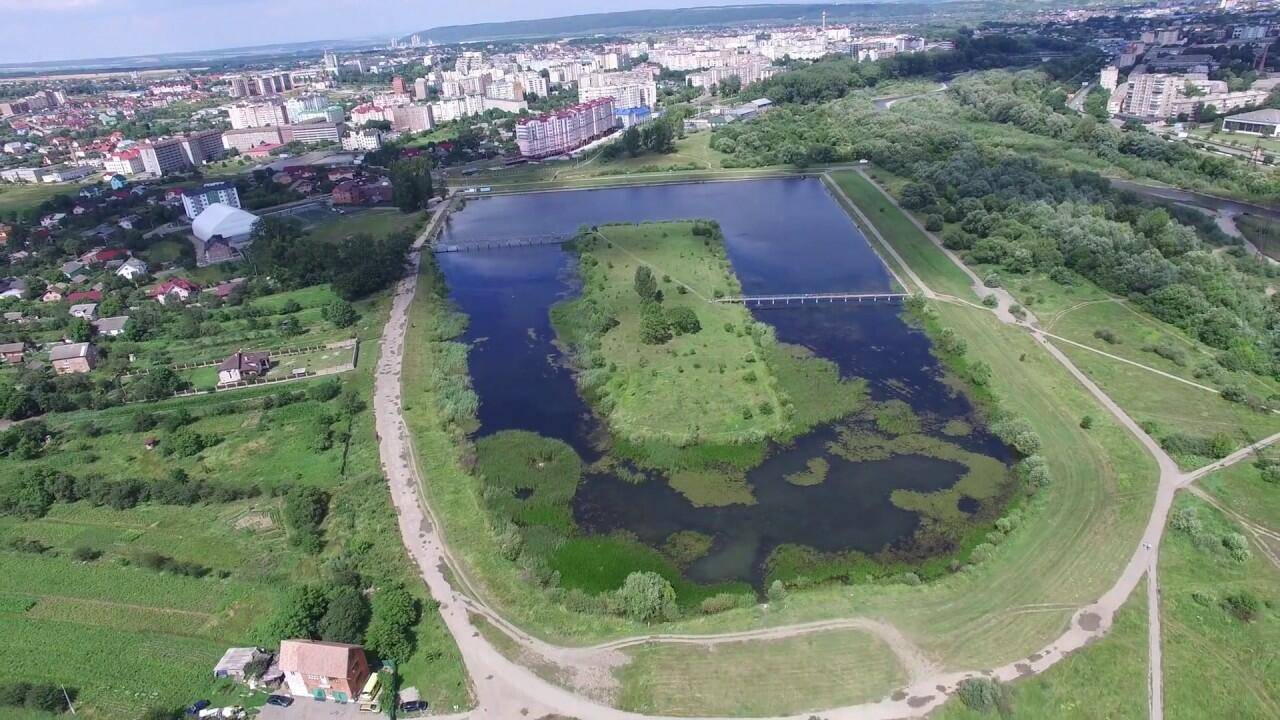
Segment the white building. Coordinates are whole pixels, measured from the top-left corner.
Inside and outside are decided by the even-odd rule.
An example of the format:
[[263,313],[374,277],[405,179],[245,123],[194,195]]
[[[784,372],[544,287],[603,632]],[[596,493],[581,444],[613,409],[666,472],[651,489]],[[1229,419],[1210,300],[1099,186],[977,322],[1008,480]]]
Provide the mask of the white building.
[[516,126],[516,141],[523,156],[535,158],[556,156],[570,152],[613,130],[616,126],[613,99],[606,97],[590,101],[552,113],[521,119]]
[[1099,79],[1100,86],[1105,90],[1110,91],[1115,90],[1118,84],[1119,69],[1112,64],[1102,68],[1100,72]]
[[188,218],[194,219],[202,213],[211,205],[219,203],[235,208],[241,207],[237,189],[232,183],[226,182],[205,183],[200,188],[194,188],[182,191],[182,200],[184,209]]
[[579,98],[583,103],[602,98],[611,98],[616,107],[648,107],[653,110],[657,103],[657,87],[650,72],[645,70],[609,73],[595,73],[582,77],[579,82]]
[[345,114],[340,106],[332,104],[326,95],[306,95],[292,98],[284,102],[284,115],[289,123],[303,123],[311,121],[342,122],[345,118]]
[[380,130],[367,128],[353,131],[342,139],[342,146],[345,151],[372,151],[381,148],[383,134]]
[[198,239],[207,244],[216,239],[222,239],[235,248],[246,244],[259,218],[251,213],[226,204],[216,203],[207,207],[192,223],[192,232]]
[[145,170],[139,149],[130,149],[115,153],[104,159],[104,171],[108,173],[114,173],[129,176],[143,172]]
[[392,129],[399,132],[424,132],[433,129],[435,125],[431,105],[412,105],[393,108],[392,115]]
[[228,108],[229,119],[233,129],[242,129],[285,124],[289,122],[289,116],[284,103],[274,100],[254,103],[239,103]]
[[116,271],[116,275],[129,280],[136,280],[148,274],[148,267],[145,262],[135,257],[130,257],[122,263]]

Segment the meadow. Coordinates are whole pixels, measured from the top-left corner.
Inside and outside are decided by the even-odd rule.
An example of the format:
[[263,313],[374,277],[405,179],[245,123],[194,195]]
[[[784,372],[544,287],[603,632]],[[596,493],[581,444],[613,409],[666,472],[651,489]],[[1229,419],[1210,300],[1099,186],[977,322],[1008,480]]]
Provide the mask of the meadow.
[[55,196],[73,194],[79,191],[81,185],[61,183],[16,184],[0,183],[0,217],[6,216],[10,213],[24,213],[33,209],[45,201]]

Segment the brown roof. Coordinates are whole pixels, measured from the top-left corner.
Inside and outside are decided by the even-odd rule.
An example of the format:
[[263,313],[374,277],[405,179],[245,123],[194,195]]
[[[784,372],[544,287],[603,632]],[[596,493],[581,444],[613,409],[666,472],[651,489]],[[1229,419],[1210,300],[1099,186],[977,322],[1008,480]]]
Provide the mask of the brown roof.
[[297,672],[307,675],[321,676],[331,678],[347,678],[356,654],[363,655],[362,646],[337,643],[300,640],[283,640],[280,647],[279,660],[281,670],[285,672]]
[[269,367],[269,353],[263,352],[236,352],[223,361],[218,367],[218,371],[229,370],[239,370],[243,372],[254,372],[261,373]]
[[25,350],[25,343],[21,342],[16,342],[14,343],[10,343],[0,344],[0,353],[8,353],[21,352]]

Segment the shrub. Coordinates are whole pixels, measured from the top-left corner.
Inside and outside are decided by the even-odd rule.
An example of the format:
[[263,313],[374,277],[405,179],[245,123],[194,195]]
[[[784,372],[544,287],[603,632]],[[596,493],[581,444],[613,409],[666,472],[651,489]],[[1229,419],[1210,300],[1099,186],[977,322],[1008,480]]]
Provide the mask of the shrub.
[[1195,535],[1201,531],[1202,525],[1194,508],[1180,508],[1174,512],[1171,521],[1171,526],[1176,530],[1191,535]]
[[977,712],[988,713],[996,709],[1001,704],[1003,693],[1003,688],[998,682],[989,678],[966,678],[958,684],[956,692],[962,703],[967,707]]
[[1104,328],[1101,328],[1094,331],[1094,337],[1112,345],[1118,344],[1121,342],[1112,330]]
[[997,296],[993,293],[983,296],[982,301],[982,305],[989,308],[994,308],[998,306],[999,302]]
[[1094,419],[1091,415],[1085,414],[1081,419],[1079,425],[1082,429],[1088,430],[1092,427],[1094,423]]
[[754,601],[751,597],[743,594],[721,593],[704,599],[700,604],[700,611],[706,614],[714,614],[749,605]]
[[1246,590],[1237,592],[1226,595],[1223,599],[1223,607],[1232,615],[1243,622],[1250,622],[1256,619],[1262,608],[1262,603],[1256,596]]
[[313,553],[317,552],[324,546],[321,525],[328,513],[329,495],[318,488],[304,486],[291,488],[286,495],[283,512],[283,518],[289,533],[290,542],[296,546]]
[[1241,533],[1231,532],[1222,536],[1221,541],[1222,545],[1227,551],[1230,557],[1235,561],[1241,563],[1246,562],[1251,556],[1251,552],[1249,548],[1247,540]]
[[770,601],[776,603],[781,601],[786,598],[787,593],[786,588],[782,581],[775,579],[768,588],[767,595]]
[[358,315],[351,303],[344,300],[337,300],[322,308],[322,318],[337,327],[342,328],[349,327],[354,324],[358,319]]
[[103,554],[101,550],[85,546],[78,546],[72,552],[73,559],[83,562],[91,562],[100,558]]
[[412,653],[417,640],[414,632],[421,610],[418,601],[405,588],[394,586],[381,589],[373,595],[371,617],[365,636],[365,645],[385,661],[405,662]]
[[614,592],[614,611],[633,620],[644,622],[654,622],[666,619],[674,619],[678,612],[675,601],[675,592],[669,581],[655,572],[630,572],[621,588]]
[[997,288],[1001,286],[1001,279],[998,273],[991,271],[983,279],[984,286],[990,288]]

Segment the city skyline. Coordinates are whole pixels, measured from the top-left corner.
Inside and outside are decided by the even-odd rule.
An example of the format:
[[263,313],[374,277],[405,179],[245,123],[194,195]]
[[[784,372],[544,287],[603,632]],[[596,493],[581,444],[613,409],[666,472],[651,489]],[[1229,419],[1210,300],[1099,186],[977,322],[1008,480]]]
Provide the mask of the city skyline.
[[[181,4],[157,0],[0,0],[0,13],[7,21],[0,24],[0,64],[36,63],[186,52],[214,51],[231,48],[369,37],[401,36],[427,28],[451,25],[536,19],[587,13],[716,5],[791,3],[795,0],[563,0],[552,7],[535,7],[517,0],[495,0],[482,4],[454,4],[433,8],[417,0],[278,0],[266,5],[248,0],[190,0]],[[63,40],[57,44],[48,43],[50,36]]]

